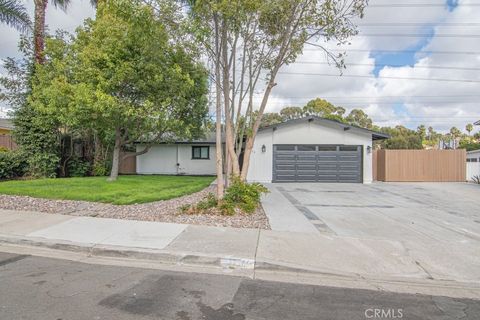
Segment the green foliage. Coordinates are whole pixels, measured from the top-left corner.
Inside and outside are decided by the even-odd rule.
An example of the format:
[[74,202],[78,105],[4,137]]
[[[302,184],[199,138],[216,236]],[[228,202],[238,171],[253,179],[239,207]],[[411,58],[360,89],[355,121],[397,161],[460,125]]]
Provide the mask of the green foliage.
[[459,146],[460,149],[466,149],[466,151],[479,150],[480,150],[480,142],[475,142],[471,140],[464,139],[460,141]]
[[0,146],[0,153],[4,152],[8,152],[9,150],[9,149],[3,146]]
[[69,160],[68,165],[68,175],[71,177],[80,177],[87,176],[89,172],[90,168],[90,164],[89,162],[76,157],[73,157],[75,158]]
[[[71,130],[89,130],[103,136],[111,136],[117,132],[116,150],[129,143],[140,140],[152,143],[174,138],[181,139],[195,139],[203,134],[203,123],[208,111],[206,92],[208,91],[207,72],[203,66],[196,62],[197,58],[195,51],[177,39],[172,39],[165,24],[156,17],[150,6],[126,0],[104,2],[98,9],[96,20],[87,19],[83,26],[78,28],[75,36],[70,36],[60,33],[46,40],[45,64],[37,67],[30,102],[36,111],[58,122],[59,126],[65,127]],[[104,174],[97,167],[96,174]]]
[[28,166],[27,172],[29,176],[36,178],[54,178],[56,177],[59,166],[60,159],[57,155],[45,152],[40,152],[33,154],[29,155],[27,162]]
[[469,123],[470,124],[467,124],[465,128],[469,135],[470,135],[474,128],[473,124]]
[[25,32],[31,30],[32,24],[26,8],[20,1],[14,0],[0,0],[0,22],[11,26],[21,32]]
[[230,186],[228,187],[222,200],[220,204],[220,208],[224,214],[231,215],[235,213],[235,207],[247,213],[253,213],[258,206],[260,202],[261,195],[269,192],[267,188],[262,185],[258,183],[249,183],[241,181],[238,177],[232,177]]
[[407,128],[403,126],[397,126],[393,128],[389,127],[384,127],[380,129],[383,132],[388,134],[392,137],[377,143],[384,149],[423,149],[422,139],[420,135],[415,131]]
[[200,210],[207,210],[213,208],[217,206],[218,202],[214,194],[213,193],[209,193],[203,200],[198,203],[197,202],[196,208]]
[[283,122],[283,119],[281,115],[277,113],[265,113],[262,118],[262,122],[261,126],[264,127],[274,125]]
[[24,176],[28,166],[25,153],[18,150],[12,151],[0,152],[0,179],[10,179]]
[[92,168],[92,175],[95,176],[107,176],[110,170],[111,165],[110,161],[96,160],[98,161],[94,161]]

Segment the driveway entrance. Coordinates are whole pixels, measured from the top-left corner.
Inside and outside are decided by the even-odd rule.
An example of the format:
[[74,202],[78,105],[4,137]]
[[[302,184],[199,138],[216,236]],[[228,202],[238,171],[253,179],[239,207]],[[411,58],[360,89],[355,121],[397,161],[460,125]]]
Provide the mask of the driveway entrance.
[[[328,245],[328,239],[338,239],[337,243],[346,243],[345,247],[337,246],[335,250],[349,259],[348,252],[352,252],[351,242],[355,241],[364,253],[369,252],[376,255],[380,264],[395,256],[411,259],[428,274],[433,274],[455,279],[475,279],[480,285],[480,185],[464,183],[393,183],[349,184],[286,183],[269,185],[271,192],[263,201],[263,205],[273,230],[308,233],[318,241],[317,245]],[[386,246],[393,247],[390,251],[385,250]]]

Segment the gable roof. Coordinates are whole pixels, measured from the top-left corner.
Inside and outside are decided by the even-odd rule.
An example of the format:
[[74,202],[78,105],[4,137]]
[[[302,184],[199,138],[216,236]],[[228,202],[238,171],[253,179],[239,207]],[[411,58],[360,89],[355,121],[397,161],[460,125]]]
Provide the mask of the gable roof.
[[480,125],[480,119],[479,121],[477,121],[473,124],[476,125]]
[[372,134],[372,140],[382,140],[390,138],[390,135],[380,132],[361,127],[344,123],[334,120],[320,117],[316,116],[308,116],[302,118],[290,120],[281,123],[268,126],[259,129],[259,131],[270,129],[277,129],[275,128],[306,122],[315,122],[319,124],[331,124],[336,125],[346,131],[352,128],[368,133]]
[[14,128],[13,122],[9,119],[4,118],[0,118],[0,129],[2,129],[13,130]]

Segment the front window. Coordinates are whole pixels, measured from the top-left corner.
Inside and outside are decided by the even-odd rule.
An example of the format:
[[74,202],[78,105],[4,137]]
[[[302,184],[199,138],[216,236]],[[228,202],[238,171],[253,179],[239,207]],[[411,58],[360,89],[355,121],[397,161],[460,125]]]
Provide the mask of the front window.
[[192,146],[192,159],[209,159],[209,146]]

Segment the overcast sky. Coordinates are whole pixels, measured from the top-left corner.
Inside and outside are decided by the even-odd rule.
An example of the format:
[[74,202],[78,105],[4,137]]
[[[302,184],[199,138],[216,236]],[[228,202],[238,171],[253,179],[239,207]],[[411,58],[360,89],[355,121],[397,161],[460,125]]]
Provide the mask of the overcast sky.
[[[359,21],[360,35],[351,40],[351,45],[339,48],[334,43],[326,45],[336,49],[345,49],[347,53],[346,68],[341,78],[335,66],[326,64],[326,56],[316,47],[306,46],[303,54],[293,65],[282,68],[267,111],[277,111],[286,106],[302,106],[312,98],[321,97],[347,109],[363,108],[373,119],[379,126],[402,124],[413,129],[422,123],[441,131],[447,130],[454,125],[464,131],[466,123],[472,123],[480,119],[480,0],[371,0],[364,19]],[[95,14],[88,1],[73,0],[67,14],[49,4],[46,18],[50,31],[60,28],[72,32],[87,17],[91,17]],[[19,36],[17,32],[5,26],[0,26],[0,58],[19,55],[16,46]],[[33,14],[33,0],[24,2]],[[432,4],[427,7],[419,7],[418,4]]]

